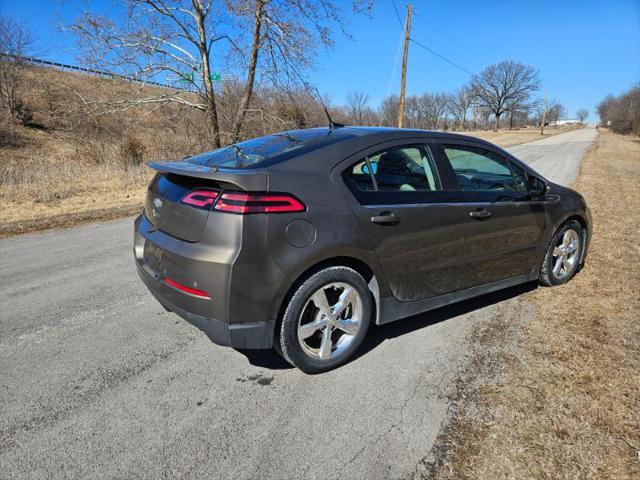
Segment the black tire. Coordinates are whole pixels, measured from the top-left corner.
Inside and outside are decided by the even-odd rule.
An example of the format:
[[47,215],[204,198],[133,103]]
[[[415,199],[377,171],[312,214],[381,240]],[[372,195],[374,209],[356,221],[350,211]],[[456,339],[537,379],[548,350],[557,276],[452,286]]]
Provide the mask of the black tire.
[[[324,269],[314,274],[304,281],[296,290],[289,301],[282,318],[278,334],[276,351],[282,355],[284,359],[306,373],[312,374],[324,372],[335,368],[347,362],[359,348],[367,333],[370,324],[373,311],[373,302],[367,284],[361,275],[351,268],[339,266]],[[298,331],[302,316],[308,314],[310,308],[316,319],[320,312],[310,298],[323,287],[327,287],[330,293],[329,285],[335,283],[346,284],[354,289],[359,296],[358,310],[362,309],[359,316],[359,326],[357,332],[351,336],[347,335],[346,339],[343,344],[348,343],[340,352],[336,349],[344,333],[336,326],[334,350],[331,350],[330,358],[326,359],[314,358],[311,353],[305,350],[298,339]],[[313,335],[319,335],[321,339],[325,330],[319,330]],[[329,338],[333,338],[334,334],[329,332]]]
[[[579,268],[583,254],[584,244],[584,232],[582,226],[576,220],[571,220],[561,226],[554,235],[549,245],[545,255],[541,269],[539,281],[541,285],[550,287],[563,284],[569,281],[575,274]],[[557,256],[554,256],[554,249],[561,244],[566,232],[572,230],[577,233],[578,243],[578,247],[573,253],[575,256],[575,261],[569,269],[563,270],[561,274],[554,272],[554,266],[557,260]]]

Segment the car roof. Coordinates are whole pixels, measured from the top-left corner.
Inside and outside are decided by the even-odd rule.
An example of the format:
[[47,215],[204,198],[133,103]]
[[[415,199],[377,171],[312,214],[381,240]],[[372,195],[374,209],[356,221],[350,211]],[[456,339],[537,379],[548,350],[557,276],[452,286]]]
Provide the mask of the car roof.
[[294,135],[300,132],[310,131],[325,132],[327,140],[326,145],[333,144],[337,139],[344,140],[357,137],[376,137],[380,140],[389,140],[420,136],[427,138],[442,139],[449,139],[453,141],[471,141],[477,143],[492,145],[491,143],[479,138],[457,133],[429,130],[403,128],[366,126],[343,126],[332,129],[325,127],[318,127],[310,129],[295,130],[283,133]]
[[319,127],[279,132],[271,135],[298,137],[311,137],[312,141],[302,148],[269,157],[249,168],[279,168],[288,169],[292,167],[292,163],[301,162],[308,166],[310,162],[318,161],[326,166],[327,151],[331,151],[330,158],[334,159],[347,156],[369,146],[390,141],[407,139],[412,140],[418,138],[457,141],[467,141],[496,148],[496,146],[479,138],[453,133],[428,130],[385,127],[363,126],[342,126],[333,128],[325,127]]

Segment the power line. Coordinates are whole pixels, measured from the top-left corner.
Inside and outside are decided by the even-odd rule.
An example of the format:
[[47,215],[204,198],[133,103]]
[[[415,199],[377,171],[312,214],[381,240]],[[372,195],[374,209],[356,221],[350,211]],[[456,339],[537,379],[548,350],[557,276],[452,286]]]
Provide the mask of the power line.
[[[405,32],[401,31],[395,58],[392,70],[389,79],[388,86],[386,94],[387,98],[390,94],[391,90],[391,86],[398,62],[401,49],[403,42],[403,38]],[[383,120],[381,116],[379,126],[383,126],[382,125]]]
[[389,95],[391,90],[391,86],[395,73],[400,55],[400,52],[403,44],[403,40],[404,32],[401,32],[396,53],[396,54],[388,84],[387,92],[387,96]]
[[455,44],[462,48],[467,54],[474,55],[474,53],[465,46],[461,42],[447,34],[443,31],[433,22],[429,21],[426,17],[420,16],[420,12],[416,13],[416,18],[418,18],[418,21],[423,22],[431,30],[435,31],[441,35],[442,37]]
[[[411,41],[422,48],[441,59],[454,66],[462,71],[471,75],[474,75],[474,73],[452,61],[421,43],[413,38],[410,38],[410,42]],[[399,12],[395,3],[395,0],[392,0],[392,5],[395,12],[396,17],[402,29],[404,30],[405,26],[400,17]],[[445,34],[438,29],[441,34],[446,36]]]
[[422,48],[441,59],[454,66],[464,72],[470,75],[475,75],[474,73],[452,61],[421,43],[413,38],[409,39],[417,45]]
[[395,3],[395,0],[392,0],[393,9],[394,9],[396,16],[397,19],[402,29],[404,30],[404,23],[403,23],[399,14],[399,12]]

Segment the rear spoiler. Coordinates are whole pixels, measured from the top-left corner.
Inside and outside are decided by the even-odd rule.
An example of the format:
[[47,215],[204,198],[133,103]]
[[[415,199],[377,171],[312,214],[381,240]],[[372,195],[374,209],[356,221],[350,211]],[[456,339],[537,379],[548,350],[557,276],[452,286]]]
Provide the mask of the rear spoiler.
[[267,173],[261,170],[245,169],[233,169],[213,167],[208,167],[187,162],[181,161],[156,161],[148,163],[149,167],[159,172],[204,179],[211,180],[224,184],[232,184],[233,187],[248,191],[268,191],[268,177]]

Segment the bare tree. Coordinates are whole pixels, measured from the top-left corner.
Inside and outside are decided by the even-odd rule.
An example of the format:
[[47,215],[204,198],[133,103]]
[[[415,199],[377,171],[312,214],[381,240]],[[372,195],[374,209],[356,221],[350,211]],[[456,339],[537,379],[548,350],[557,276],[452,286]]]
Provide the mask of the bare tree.
[[614,97],[610,95],[597,105],[598,111],[602,123],[610,127],[613,132],[627,134],[632,133],[636,135],[640,135],[640,85],[636,85],[620,96]]
[[524,110],[526,106],[524,103],[519,100],[514,100],[507,103],[505,110],[509,115],[509,128],[511,131],[514,127],[514,120],[520,111]]
[[[78,34],[87,59],[90,63],[143,80],[170,80],[176,88],[141,92],[137,98],[125,98],[112,102],[112,107],[126,109],[136,105],[153,104],[160,108],[173,103],[205,112],[209,123],[212,144],[215,148],[222,144],[221,134],[226,133],[227,140],[234,141],[240,137],[258,77],[265,82],[287,84],[301,79],[301,72],[312,65],[318,48],[332,46],[332,25],[344,26],[337,2],[332,0],[229,0],[220,3],[210,0],[125,0],[126,15],[110,18],[86,13],[72,27]],[[242,78],[245,85],[228,123],[228,130],[222,130],[215,84],[221,82],[222,74]],[[354,1],[354,8],[367,9],[366,1]]]
[[405,98],[404,111],[403,126],[406,128],[424,128],[425,120],[425,115],[418,96],[412,95]]
[[586,109],[582,108],[577,110],[576,115],[580,122],[583,123],[589,115],[589,111]]
[[547,124],[546,117],[549,105],[549,101],[547,96],[545,95],[544,99],[536,101],[535,104],[538,115],[538,124],[540,128],[540,134],[543,135],[544,133],[544,128]]
[[449,103],[449,96],[445,93],[427,93],[420,96],[418,100],[420,105],[420,109],[424,118],[424,123],[423,128],[438,129],[445,114]]
[[554,100],[555,101],[551,102],[547,111],[547,119],[550,123],[554,123],[566,117],[567,113],[566,107]]
[[489,109],[495,117],[495,129],[498,129],[501,115],[513,104],[526,102],[534,91],[538,90],[540,83],[537,71],[531,67],[518,62],[510,61],[504,61],[485,68],[480,74],[473,77],[471,87],[473,94],[479,106]]
[[610,115],[612,108],[616,101],[616,98],[610,94],[603,99],[603,100],[599,102],[596,108],[601,124],[606,126],[610,120]]
[[472,116],[472,124],[471,129],[474,130],[478,127],[478,118],[480,117],[481,109],[474,100],[472,96],[471,107],[470,105]]
[[464,129],[465,127],[467,113],[471,105],[472,97],[471,93],[468,87],[462,87],[450,96],[448,101],[447,108],[448,112],[452,115],[458,128]]
[[26,125],[31,119],[31,114],[24,104],[22,97],[22,74],[24,63],[22,58],[31,46],[32,40],[30,35],[24,26],[5,17],[0,15],[0,52],[2,56],[0,60],[0,102],[13,118]]
[[550,124],[559,120],[563,112],[566,111],[562,105],[555,100],[551,100],[545,95],[544,99],[541,99],[535,102],[535,106],[538,114],[538,123],[540,127],[540,134],[543,135],[545,126]]
[[506,110],[509,115],[509,128],[511,129],[520,127],[527,124],[529,117],[530,112],[536,105],[530,102],[524,103],[518,102],[514,102],[509,104]]
[[490,120],[492,116],[493,115],[491,110],[485,106],[481,106],[479,107],[478,108],[478,113],[480,120],[480,122],[483,126],[486,129],[490,127]]
[[635,86],[619,97],[614,107],[613,114],[612,128],[614,132],[623,133],[632,133],[636,135],[640,135],[640,86]]
[[382,125],[389,126],[395,126],[397,122],[399,107],[399,95],[390,95],[383,99],[379,111],[380,121]]
[[[236,46],[241,46],[241,51],[248,51],[249,55],[241,71],[246,75],[245,88],[231,130],[233,140],[237,140],[242,134],[242,124],[247,111],[258,72],[264,81],[286,90],[297,88],[301,85],[308,89],[309,85],[302,75],[303,71],[313,66],[318,48],[328,48],[334,46],[332,31],[334,27],[345,33],[344,16],[342,10],[348,3],[340,0],[227,0],[227,14],[235,14],[239,21],[234,27],[237,31]],[[357,13],[366,13],[372,8],[373,0],[351,0],[352,10]],[[252,41],[245,44],[243,31],[252,31]],[[242,20],[248,17],[248,21]]]
[[363,92],[352,92],[347,95],[347,111],[349,116],[354,120],[357,125],[363,125],[364,123],[365,116],[368,110],[369,95]]

